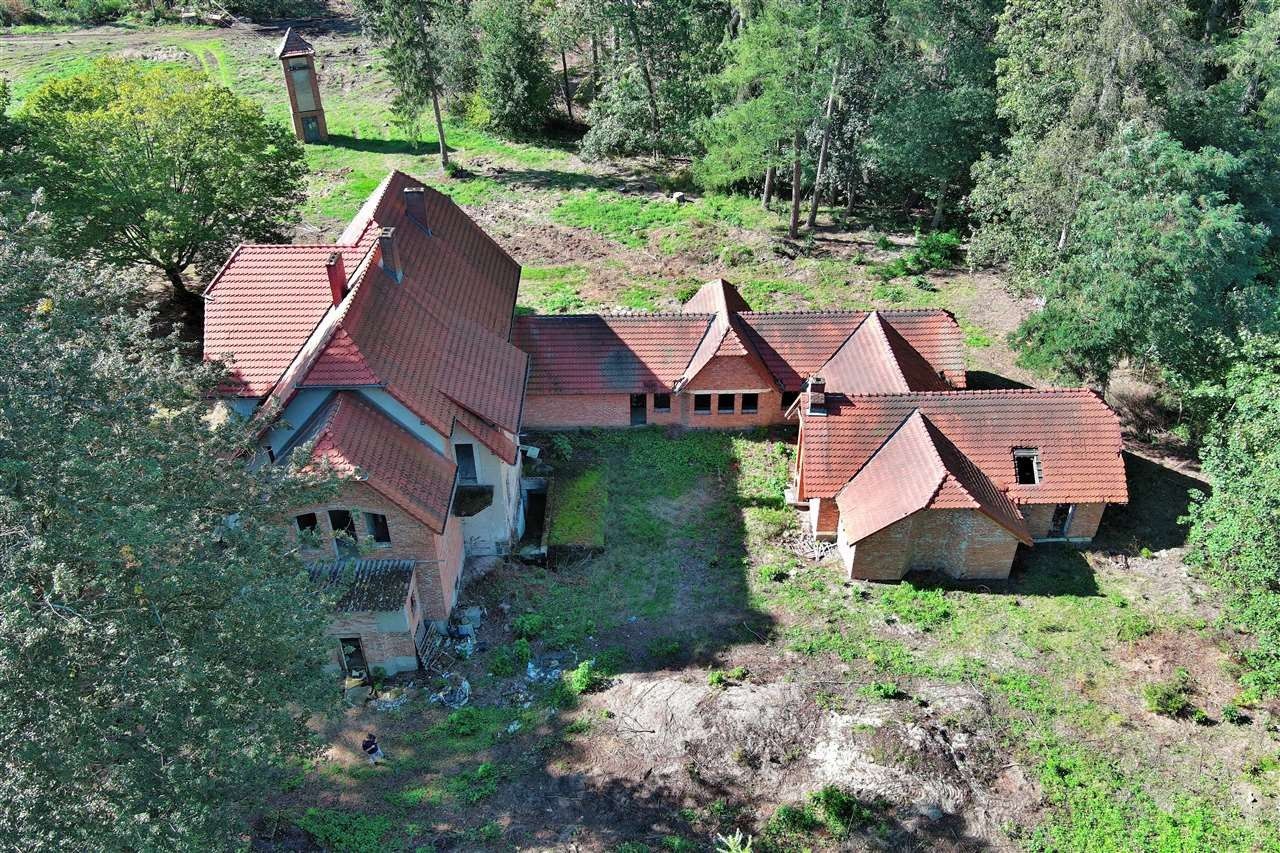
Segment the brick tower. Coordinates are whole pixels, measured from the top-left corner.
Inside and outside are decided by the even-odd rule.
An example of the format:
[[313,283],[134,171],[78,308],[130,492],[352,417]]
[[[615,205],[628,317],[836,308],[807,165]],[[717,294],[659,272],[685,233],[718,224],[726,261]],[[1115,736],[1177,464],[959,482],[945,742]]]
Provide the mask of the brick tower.
[[284,35],[276,54],[283,64],[295,135],[304,142],[322,142],[327,140],[327,130],[314,63],[314,48],[290,27]]

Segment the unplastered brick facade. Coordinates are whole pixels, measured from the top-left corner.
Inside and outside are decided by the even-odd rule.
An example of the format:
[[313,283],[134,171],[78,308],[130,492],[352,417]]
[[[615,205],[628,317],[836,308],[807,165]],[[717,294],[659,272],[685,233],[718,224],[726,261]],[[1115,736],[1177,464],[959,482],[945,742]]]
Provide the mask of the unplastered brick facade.
[[[338,493],[325,506],[281,507],[281,522],[296,530],[300,517],[319,544],[302,552],[312,581],[340,592],[330,633],[358,652],[336,658],[350,670],[358,659],[391,672],[416,666],[415,646],[427,624],[441,630],[457,600],[459,582],[470,547],[478,556],[503,552],[520,535],[523,519],[519,442],[528,356],[509,341],[521,268],[447,197],[395,171],[371,195],[335,245],[240,245],[206,291],[205,358],[227,361],[230,375],[223,389],[234,410],[261,425],[260,465],[292,459],[342,479]],[[298,63],[296,82],[306,82],[308,48],[294,35],[286,38],[281,57]],[[349,520],[356,547],[339,547],[333,527]],[[460,489],[469,497],[464,510],[457,501]]]

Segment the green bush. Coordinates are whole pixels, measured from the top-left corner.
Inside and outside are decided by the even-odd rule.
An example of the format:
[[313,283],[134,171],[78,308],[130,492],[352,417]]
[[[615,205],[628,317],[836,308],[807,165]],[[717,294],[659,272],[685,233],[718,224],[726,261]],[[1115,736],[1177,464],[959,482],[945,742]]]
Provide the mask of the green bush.
[[516,617],[513,621],[513,632],[517,638],[532,640],[536,639],[543,635],[550,626],[551,620],[543,613],[527,613]]
[[1154,626],[1150,619],[1139,613],[1130,611],[1124,614],[1117,627],[1117,638],[1124,642],[1131,642],[1153,633]]
[[372,815],[327,808],[311,807],[296,822],[297,826],[324,847],[336,853],[381,853],[385,848],[381,839],[393,828],[391,819],[382,815]]
[[607,674],[599,668],[594,660],[585,660],[574,669],[564,674],[564,682],[568,690],[572,695],[576,696],[597,691],[603,687],[608,681]]
[[830,833],[837,837],[844,837],[860,827],[870,824],[877,818],[873,809],[856,798],[835,786],[828,786],[810,794],[810,804],[817,817]]
[[883,682],[874,682],[860,687],[858,691],[860,695],[873,698],[886,699],[899,699],[904,697],[905,695],[899,688],[896,682],[890,681]]
[[1167,681],[1145,685],[1143,692],[1145,705],[1148,711],[1164,716],[1176,718],[1190,717],[1197,710],[1189,698],[1193,688],[1189,672],[1184,668],[1178,668],[1173,677]]
[[468,804],[473,804],[494,794],[498,785],[506,776],[506,770],[498,765],[490,762],[483,762],[473,770],[461,772],[449,778],[445,784],[446,790],[457,799]]
[[502,646],[495,650],[490,670],[493,675],[500,677],[511,677],[522,671],[530,659],[531,655],[531,649],[528,640],[520,638],[507,645]]

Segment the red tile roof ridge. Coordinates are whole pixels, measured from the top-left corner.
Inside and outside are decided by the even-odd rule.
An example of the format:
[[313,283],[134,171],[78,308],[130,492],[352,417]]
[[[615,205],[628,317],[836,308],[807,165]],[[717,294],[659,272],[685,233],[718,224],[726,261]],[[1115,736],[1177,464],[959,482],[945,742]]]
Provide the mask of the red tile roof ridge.
[[766,311],[754,310],[735,312],[741,315],[750,315],[754,316],[769,315],[793,316],[802,315],[848,315],[869,314],[873,312],[888,313],[944,314],[954,319],[955,315],[950,309],[938,308],[889,308],[879,309],[797,309]]
[[861,393],[854,394],[835,392],[851,400],[862,398],[909,397],[922,396],[951,397],[1031,395],[1040,394],[1086,394],[1096,396],[1102,399],[1100,394],[1094,389],[1087,387],[1055,387],[1042,388],[976,389],[957,389],[928,391]]
[[516,317],[517,321],[527,319],[577,319],[610,318],[643,319],[695,318],[710,319],[715,314],[670,312],[649,312],[638,310],[622,310],[622,311],[573,314],[526,314]]

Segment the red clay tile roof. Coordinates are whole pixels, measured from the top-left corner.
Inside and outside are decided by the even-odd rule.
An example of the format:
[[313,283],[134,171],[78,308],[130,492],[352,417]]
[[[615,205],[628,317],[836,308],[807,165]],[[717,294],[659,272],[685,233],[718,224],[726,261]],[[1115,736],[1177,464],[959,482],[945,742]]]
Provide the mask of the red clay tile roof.
[[[827,393],[827,416],[801,416],[800,451],[802,462],[800,498],[835,497],[899,425],[917,408],[966,457],[1017,504],[1040,503],[1127,502],[1127,491],[1118,416],[1090,389],[1028,389],[1022,390],[927,392],[893,395],[851,397]],[[1017,485],[1012,454],[1015,448],[1037,448],[1041,455],[1042,481],[1035,485]]]
[[850,542],[857,542],[919,511],[927,509],[972,509],[982,512],[1023,542],[1031,544],[1031,537],[1021,514],[1004,493],[954,447],[917,409],[898,426],[861,469],[838,493],[836,501],[841,513],[840,522]]
[[682,307],[682,313],[708,314],[745,312],[750,310],[750,307],[737,289],[731,284],[723,279],[714,279],[704,283],[694,295]]
[[946,382],[910,344],[890,325],[884,321],[878,312],[872,311],[818,372],[824,380],[829,391],[854,394],[895,393],[931,390],[950,390]]
[[[244,245],[237,248],[206,291],[204,358],[229,361],[235,394],[257,398],[268,393],[333,304],[325,264],[335,246]],[[348,271],[354,270],[372,242],[371,236],[352,245],[337,247]]]
[[685,313],[693,313],[689,308],[696,303],[713,306],[715,313],[710,325],[673,390],[679,391],[691,383],[713,358],[732,357],[745,358],[753,369],[767,382],[778,384],[762,361],[736,311],[745,309],[746,304],[738,292],[721,278],[705,284],[685,307]]
[[435,532],[442,533],[446,524],[456,473],[455,464],[401,427],[355,392],[337,392],[303,428],[297,444],[315,439],[311,459],[313,463],[327,462],[339,475],[357,477]]
[[[808,377],[817,372],[860,325],[868,314],[860,311],[832,312],[745,312],[739,315],[749,329],[752,342],[771,372],[787,391],[801,391]],[[952,387],[964,387],[965,373],[963,336],[953,316],[948,312],[937,309],[891,310],[877,312],[883,321],[892,327],[924,358],[934,371],[943,373]]]
[[678,381],[710,323],[709,315],[613,315],[517,316],[512,341],[533,358],[527,391],[531,394],[585,394],[666,392]]
[[339,328],[308,373],[302,384],[306,387],[345,387],[382,384],[380,380],[370,367],[359,348],[345,329]]
[[313,55],[314,49],[294,28],[289,27],[276,50],[276,58],[281,59],[294,56]]
[[[517,318],[512,341],[533,357],[528,392],[534,394],[650,393],[678,390],[689,384],[714,357],[746,357],[765,380],[785,390],[800,391],[806,378],[820,370],[870,315],[866,312],[806,312],[760,313],[741,310],[747,305],[733,285],[719,279],[706,283],[685,305],[682,314],[527,316]],[[866,347],[860,337],[837,365],[836,377],[842,384],[870,391],[898,388],[917,390],[964,386],[964,341],[953,316],[942,310],[876,312],[878,329],[868,329]],[[947,383],[937,376],[945,372]]]
[[[324,262],[335,247],[241,246],[206,291],[206,357],[230,355],[242,397],[270,394],[285,402],[298,387],[379,384],[438,432],[450,436],[455,420],[506,461],[514,462],[528,358],[508,342],[520,267],[447,197],[427,187],[423,193],[426,222],[417,222],[406,213],[404,190],[423,185],[401,172],[392,172],[367,200],[337,245],[349,274],[349,293],[341,306],[334,310]],[[399,281],[382,271],[378,234],[391,227],[403,274]]]

